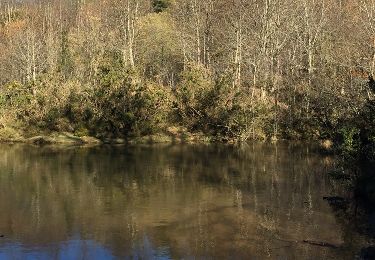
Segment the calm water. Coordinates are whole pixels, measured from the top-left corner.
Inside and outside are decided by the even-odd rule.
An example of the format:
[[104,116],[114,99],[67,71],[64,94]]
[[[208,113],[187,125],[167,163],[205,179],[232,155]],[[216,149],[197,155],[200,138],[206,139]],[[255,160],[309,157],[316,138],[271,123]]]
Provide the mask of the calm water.
[[[178,146],[63,148],[0,145],[0,235],[0,259],[193,259],[333,259],[354,258],[353,252],[347,249],[348,236],[323,197],[330,194],[331,188],[326,174],[335,162],[332,158],[312,152],[308,145],[267,145],[255,144],[240,148],[225,146]],[[303,240],[319,241],[339,246],[339,248],[325,247],[304,243]]]

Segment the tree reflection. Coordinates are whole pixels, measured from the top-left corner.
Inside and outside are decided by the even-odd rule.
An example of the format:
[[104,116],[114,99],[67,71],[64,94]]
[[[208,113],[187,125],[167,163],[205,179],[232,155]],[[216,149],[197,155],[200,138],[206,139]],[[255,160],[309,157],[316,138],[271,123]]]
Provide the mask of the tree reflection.
[[339,245],[343,243],[342,234],[331,210],[322,197],[328,192],[325,183],[327,179],[325,174],[331,166],[331,161],[298,145],[271,145],[251,144],[242,148],[220,145],[159,146],[68,148],[48,147],[38,148],[21,145],[1,145],[0,151],[0,231],[7,237],[0,241],[0,252],[5,252],[18,241],[22,247],[41,253],[49,251],[64,252],[63,244],[82,241],[73,245],[90,254],[95,249],[113,256],[144,258],[162,256],[174,258],[189,257],[202,258],[297,257],[321,258],[339,256],[342,251],[326,247],[318,248],[301,242],[307,239],[327,242]]

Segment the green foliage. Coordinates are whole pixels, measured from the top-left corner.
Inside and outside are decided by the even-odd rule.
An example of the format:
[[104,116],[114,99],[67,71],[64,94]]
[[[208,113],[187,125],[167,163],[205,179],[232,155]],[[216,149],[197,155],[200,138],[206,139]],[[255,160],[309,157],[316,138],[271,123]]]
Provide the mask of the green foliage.
[[359,139],[360,129],[357,128],[352,126],[348,126],[341,128],[339,132],[341,135],[342,139],[342,143],[341,147],[342,151],[350,153],[356,153],[360,147],[361,144]]
[[100,135],[129,136],[151,134],[158,130],[166,121],[171,108],[171,102],[170,93],[167,88],[146,82],[142,82],[137,74],[134,70],[124,70],[118,67],[109,67],[105,63],[100,69],[97,79],[99,83],[95,88],[90,97],[90,103],[96,105],[88,108],[92,114],[89,127]]
[[183,55],[181,51],[182,47],[180,41],[175,40],[179,38],[178,31],[173,21],[172,16],[167,13],[161,13],[159,14],[150,14],[142,18],[139,22],[140,26],[138,34],[138,44],[143,47],[138,53],[137,58],[139,64],[139,68],[143,70],[146,78],[165,84],[173,85],[179,79],[179,75],[183,68]]
[[362,143],[362,152],[365,157],[370,160],[375,161],[375,100],[368,100],[364,107],[362,108],[361,112],[358,117],[355,121],[355,123],[361,130],[361,136],[360,136]]
[[159,13],[165,11],[171,4],[171,0],[153,0],[152,3],[153,8],[154,12]]
[[67,31],[63,31],[61,35],[61,49],[59,65],[59,69],[62,74],[67,77],[69,77],[71,74],[73,70],[73,64],[72,55],[69,46],[68,37],[68,33]]
[[75,130],[74,134],[79,137],[88,136],[90,135],[90,133],[88,129],[83,126],[80,126]]
[[11,82],[7,84],[1,89],[0,96],[0,106],[7,107],[11,107],[14,109],[20,109],[24,106],[30,101],[31,97],[31,91],[29,87],[21,84],[18,82]]
[[[370,98],[366,102],[362,107],[357,115],[351,118],[346,118],[342,119],[344,126],[342,126],[338,132],[339,136],[339,140],[341,150],[344,156],[349,155],[353,158],[350,159],[363,159],[371,161],[375,161],[375,101]],[[371,88],[371,78],[369,82]]]
[[26,85],[11,83],[2,88],[0,94],[0,106],[8,111],[16,111],[14,119],[19,119],[27,125],[50,131],[62,131],[75,132],[79,135],[86,135],[93,134],[103,137],[109,136],[118,137],[134,136],[152,134],[159,131],[162,127],[166,127],[172,107],[172,94],[169,88],[147,81],[142,82],[136,71],[131,69],[124,70],[120,61],[116,62],[116,55],[110,55],[102,60],[95,80],[96,84],[86,86],[74,81],[68,81],[60,74],[53,75],[49,74],[42,75],[33,83]]
[[218,80],[214,82],[209,70],[201,66],[191,65],[182,75],[181,82],[176,91],[178,113],[182,123],[187,126],[192,130],[199,130],[209,135],[212,135],[221,140],[231,140],[244,141],[251,138],[265,139],[267,131],[270,125],[272,116],[272,106],[269,102],[253,99],[249,93],[243,92],[233,87],[233,79],[230,74],[224,75]]
[[175,92],[177,101],[178,115],[183,124],[189,126],[189,128],[195,130],[205,128],[208,122],[206,121],[207,115],[207,108],[213,105],[214,100],[209,98],[215,86],[211,76],[210,71],[202,66],[191,64],[187,70],[182,73],[181,77],[181,81]]

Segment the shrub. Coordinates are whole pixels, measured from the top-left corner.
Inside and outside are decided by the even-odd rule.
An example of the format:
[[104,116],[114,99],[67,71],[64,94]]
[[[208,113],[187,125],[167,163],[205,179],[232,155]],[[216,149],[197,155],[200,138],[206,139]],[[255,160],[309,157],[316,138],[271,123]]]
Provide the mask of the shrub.
[[359,137],[360,129],[357,128],[353,126],[347,126],[342,128],[341,128],[339,132],[341,134],[342,142],[341,149],[345,152],[352,153],[357,152],[360,147],[360,141]]
[[95,131],[100,135],[127,136],[133,136],[150,134],[156,131],[163,125],[168,118],[171,108],[171,93],[166,87],[146,82],[142,82],[139,78],[136,71],[130,70],[124,70],[120,68],[112,67],[102,66],[98,78],[99,84],[96,86],[89,99],[91,106],[89,109],[92,114],[90,128]]
[[189,69],[182,74],[182,80],[176,91],[177,106],[179,116],[184,125],[188,126],[192,130],[199,130],[205,132],[206,134],[213,135],[220,139],[234,139],[239,141],[243,141],[252,138],[264,139],[267,134],[267,129],[270,127],[272,115],[272,104],[267,100],[262,100],[252,97],[246,92],[233,87],[233,79],[231,74],[225,74],[214,82],[210,73],[207,69],[200,66],[190,66]]
[[19,132],[15,129],[11,127],[7,127],[7,126],[5,127],[1,127],[0,130],[0,141],[18,141],[22,139],[22,137]]
[[171,0],[153,0],[152,3],[153,8],[156,13],[162,12],[166,9],[171,5]]
[[176,100],[176,104],[178,116],[181,122],[192,130],[204,129],[207,124],[207,108],[212,107],[214,102],[210,97],[215,86],[209,70],[200,65],[190,65],[188,69],[181,74],[181,82],[177,87],[175,92]]

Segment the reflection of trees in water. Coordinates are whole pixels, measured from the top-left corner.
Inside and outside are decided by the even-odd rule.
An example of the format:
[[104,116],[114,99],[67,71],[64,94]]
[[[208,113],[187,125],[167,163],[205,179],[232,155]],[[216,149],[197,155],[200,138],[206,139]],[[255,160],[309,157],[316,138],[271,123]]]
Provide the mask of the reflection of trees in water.
[[332,192],[335,196],[325,198],[332,208],[336,217],[337,221],[342,228],[343,237],[345,249],[349,255],[357,254],[363,259],[375,259],[375,192],[374,163],[365,162],[341,161],[330,174],[329,184],[332,188]]
[[328,208],[321,198],[325,193],[325,166],[320,156],[309,153],[307,149],[300,146],[278,146],[253,144],[242,148],[227,146],[169,146],[118,148],[113,147],[64,149],[50,148],[32,148],[25,146],[2,146],[0,153],[0,208],[0,230],[13,239],[18,238],[27,245],[49,244],[66,240],[78,233],[85,239],[92,239],[106,245],[118,256],[142,254],[142,245],[149,244],[156,248],[169,247],[172,257],[191,256],[214,256],[218,257],[239,256],[291,256],[300,255],[321,257],[336,254],[328,248],[317,250],[313,247],[294,242],[306,239],[327,241],[333,243],[341,243],[340,233]]

